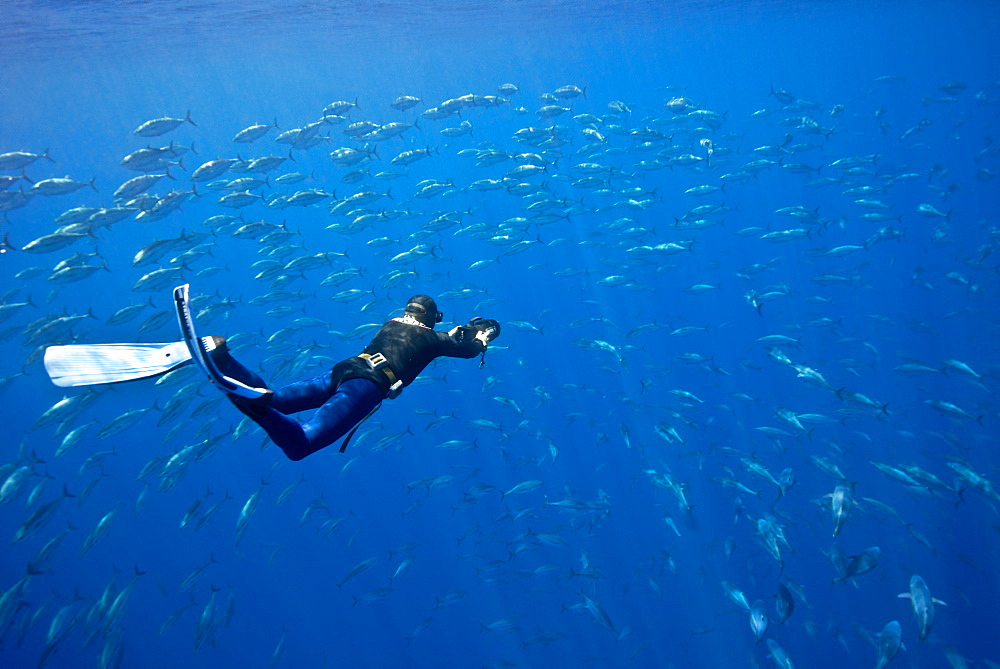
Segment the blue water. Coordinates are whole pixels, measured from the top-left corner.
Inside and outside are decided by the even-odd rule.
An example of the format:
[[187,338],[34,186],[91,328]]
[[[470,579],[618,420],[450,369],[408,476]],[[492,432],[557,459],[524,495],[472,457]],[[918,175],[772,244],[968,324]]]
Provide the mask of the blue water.
[[[989,3],[152,3],[7,2],[0,11],[0,153],[46,151],[23,171],[31,182],[66,176],[95,184],[66,195],[36,196],[5,214],[3,305],[31,301],[0,324],[5,436],[0,535],[12,537],[41,506],[70,493],[35,534],[1,551],[0,652],[4,666],[778,666],[779,647],[797,667],[863,667],[877,664],[869,638],[899,620],[904,645],[890,666],[992,666],[997,662],[997,10]],[[415,292],[437,296],[447,326],[487,315],[504,324],[480,370],[477,361],[443,360],[365,424],[345,455],[331,448],[294,464],[194,373],[168,386],[148,380],[105,388],[64,424],[35,425],[47,408],[84,390],[52,386],[41,363],[41,346],[72,343],[174,341],[170,283],[152,293],[132,289],[149,272],[203,242],[211,255],[197,255],[179,273],[203,306],[232,302],[201,329],[238,341],[237,355],[275,385],[322,372],[368,340],[343,337],[357,325],[383,322]],[[18,250],[55,230],[57,216],[77,206],[111,207],[115,189],[138,174],[119,165],[146,145],[191,147],[150,193],[191,189],[190,174],[213,158],[288,156],[290,146],[275,142],[279,132],[308,125],[334,100],[357,102],[345,121],[323,125],[321,142],[268,173],[262,199],[237,212],[216,201],[225,193],[201,183],[180,209],[153,223],[129,217],[51,253]],[[297,232],[283,261],[318,252],[346,254],[279,287],[301,293],[277,305],[301,311],[267,315],[273,305],[250,304],[276,288],[256,278],[266,245],[214,223],[215,235],[197,240],[147,267],[132,266],[144,245],[183,234],[214,232],[207,220],[220,213]],[[334,164],[329,154],[366,144],[342,134],[351,121],[419,123],[377,150],[354,184],[341,179],[352,169]],[[479,166],[472,149],[541,154],[545,171],[523,178],[537,193],[466,188],[479,179],[500,179],[518,163]],[[351,220],[328,211],[339,199],[367,190],[392,194],[362,207],[390,214],[352,234],[326,226]],[[918,573],[940,601],[928,640],[921,641],[910,601],[897,597]],[[436,121],[419,115],[429,108],[465,94],[496,95],[505,82],[519,89],[497,107],[469,107]],[[833,584],[835,543],[847,557],[881,548],[877,568],[854,579]],[[78,252],[109,269],[66,285],[48,280],[54,265]],[[722,585],[763,603],[771,624],[757,643],[747,614]],[[192,123],[150,139],[131,134],[144,121],[190,114]],[[67,333],[28,341],[44,319],[91,312]],[[310,207],[278,208],[274,197],[317,188],[336,196]],[[830,496],[839,484],[857,502],[835,539]],[[789,619],[778,623],[774,597],[780,582],[803,593]],[[118,415],[151,407],[132,427],[104,439],[96,436]],[[529,126],[566,141],[560,147],[515,142],[514,133]],[[231,141],[246,126],[277,122],[279,127],[250,145]],[[782,529],[777,558],[763,545],[757,522]],[[400,169],[389,161],[404,150],[431,148],[431,155]],[[189,398],[178,418],[156,424],[178,390]],[[22,581],[45,543],[71,528],[40,567]],[[130,322],[106,325],[121,307],[152,301]],[[69,430],[93,422],[78,445],[55,455]],[[438,196],[414,197],[420,180],[452,183]],[[583,188],[579,163],[599,163],[598,187]],[[907,483],[871,463],[937,476]],[[162,474],[175,453],[189,454],[178,481]],[[768,478],[791,469],[795,483],[780,497]],[[539,98],[571,83],[586,94],[552,101]],[[319,285],[333,270],[358,270],[337,287]],[[422,98],[405,112],[389,107],[399,94]],[[81,549],[106,513],[107,531],[90,549]],[[439,131],[471,122],[473,134],[448,138]],[[454,226],[417,232],[448,211]],[[238,541],[237,522],[244,505],[257,500]],[[291,187],[274,180],[294,170],[309,176]],[[549,121],[535,112],[546,103],[567,110]],[[385,287],[389,271],[413,271],[399,286]],[[802,235],[779,243],[767,234],[796,228]],[[675,241],[690,250],[671,254],[650,248]],[[701,197],[684,193],[694,186],[726,187]],[[663,106],[683,96],[691,105],[677,114]],[[165,320],[151,331],[136,333],[158,311]],[[536,241],[521,253],[505,254],[515,240]],[[449,439],[474,442],[474,449],[444,449]],[[201,458],[189,457],[206,440],[219,439]],[[346,303],[329,299],[355,288],[360,297]],[[763,159],[774,161],[748,176],[745,165]],[[374,176],[391,168],[407,175],[389,181]],[[696,216],[690,210],[711,203],[724,209]],[[349,579],[351,569],[374,557],[369,570]],[[415,262],[390,261],[417,247]],[[822,457],[844,475],[819,470]]]

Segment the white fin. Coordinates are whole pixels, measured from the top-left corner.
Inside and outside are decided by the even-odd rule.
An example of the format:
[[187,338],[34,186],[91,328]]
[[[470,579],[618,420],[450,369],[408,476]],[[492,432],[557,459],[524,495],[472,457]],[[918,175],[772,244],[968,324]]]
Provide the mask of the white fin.
[[[112,383],[135,380],[160,375],[190,361],[190,354],[184,341],[171,343],[92,344],[51,346],[46,349],[44,356],[44,365],[53,383],[61,387],[71,387]],[[215,348],[212,340],[208,337],[207,347]]]

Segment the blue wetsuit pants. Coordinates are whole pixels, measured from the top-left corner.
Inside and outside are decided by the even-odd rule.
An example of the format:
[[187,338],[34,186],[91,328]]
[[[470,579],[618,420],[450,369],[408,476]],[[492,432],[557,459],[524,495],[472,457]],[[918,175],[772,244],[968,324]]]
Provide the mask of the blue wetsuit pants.
[[[342,382],[337,388],[333,387],[331,374],[328,372],[309,380],[293,383],[274,390],[273,402],[265,409],[241,409],[265,431],[275,444],[279,446],[291,460],[297,461],[335,442],[342,437],[379,405],[384,396],[378,385],[367,379],[352,379]],[[258,387],[267,387],[262,378],[229,355],[214,355],[214,361],[223,373],[244,383]],[[286,415],[317,408],[310,420],[302,424]]]

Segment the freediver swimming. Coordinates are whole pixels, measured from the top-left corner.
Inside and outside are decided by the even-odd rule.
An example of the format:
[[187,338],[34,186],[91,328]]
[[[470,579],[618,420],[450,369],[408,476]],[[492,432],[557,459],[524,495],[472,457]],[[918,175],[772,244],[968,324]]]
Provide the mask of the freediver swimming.
[[[339,361],[329,372],[271,390],[260,376],[232,357],[224,336],[197,337],[187,304],[187,284],[174,290],[179,322],[186,342],[165,344],[110,344],[53,346],[46,349],[45,365],[54,384],[65,387],[121,382],[160,375],[192,360],[242,413],[259,425],[290,460],[297,461],[328,446],[347,435],[340,449],[343,453],[355,429],[381,406],[384,399],[395,399],[438,356],[468,359],[485,355],[488,345],[501,334],[498,321],[477,317],[444,333],[433,328],[444,319],[434,299],[421,293],[408,299],[402,315],[385,322],[362,352]],[[301,423],[288,415],[312,409],[317,410],[311,418]]]

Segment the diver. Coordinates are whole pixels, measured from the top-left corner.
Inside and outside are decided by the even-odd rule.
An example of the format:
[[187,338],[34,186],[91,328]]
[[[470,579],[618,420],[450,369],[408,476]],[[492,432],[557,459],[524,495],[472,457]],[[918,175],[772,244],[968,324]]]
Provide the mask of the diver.
[[[227,392],[226,396],[238,409],[257,423],[291,460],[297,461],[332,444],[345,435],[341,453],[362,422],[378,409],[384,399],[395,399],[433,359],[442,356],[468,359],[485,354],[488,344],[500,335],[500,324],[492,319],[472,318],[467,325],[455,327],[447,333],[433,330],[443,317],[432,297],[420,294],[410,298],[401,317],[393,318],[383,325],[360,354],[337,363],[329,373],[271,390],[252,400]],[[231,356],[223,338],[213,337],[215,348],[209,353],[221,372],[244,383],[267,388],[260,376],[245,367]],[[288,415],[311,409],[317,410],[309,421],[301,423]]]

